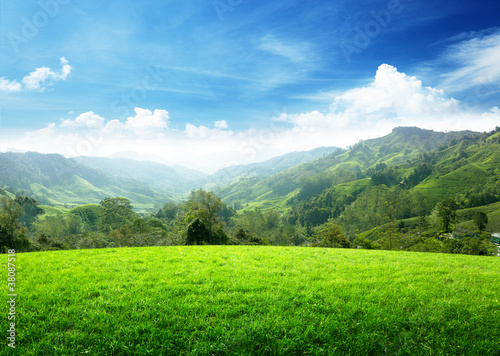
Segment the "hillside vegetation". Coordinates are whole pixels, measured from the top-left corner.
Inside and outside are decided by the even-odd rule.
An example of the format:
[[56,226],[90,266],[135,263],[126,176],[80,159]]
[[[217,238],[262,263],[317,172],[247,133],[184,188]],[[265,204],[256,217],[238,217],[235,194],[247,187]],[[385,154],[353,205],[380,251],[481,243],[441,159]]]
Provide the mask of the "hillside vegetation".
[[[20,252],[59,249],[154,246],[192,244],[291,245],[416,251],[492,255],[498,255],[498,243],[490,234],[499,232],[500,196],[500,129],[489,133],[456,132],[441,133],[415,128],[396,128],[388,136],[361,142],[346,151],[339,150],[313,161],[287,169],[269,177],[238,178],[215,193],[202,189],[194,190],[180,202],[164,200],[145,212],[144,207],[162,197],[156,193],[136,192],[124,187],[105,185],[118,182],[108,174],[55,155],[28,154],[20,156],[39,169],[31,178],[22,163],[14,164],[12,182],[30,179],[35,199],[11,188],[0,189],[0,248],[16,247]],[[127,161],[120,160],[109,166],[125,172],[127,179],[167,168],[141,161],[127,169]],[[314,154],[300,153],[282,156],[270,161],[285,164],[290,157],[301,160],[324,151],[318,149]],[[54,161],[73,166],[56,174],[45,166]],[[268,166],[266,162],[241,169],[251,175]],[[57,198],[67,197],[73,204],[54,204]],[[106,164],[110,160],[81,158],[95,163]],[[132,174],[137,167],[144,167],[146,172]],[[41,196],[45,205],[36,199]],[[110,192],[117,197],[105,196]]]
[[380,251],[270,247],[195,246],[66,251],[16,254],[19,303],[16,316],[18,321],[17,350],[24,354],[75,355],[214,355],[367,355],[386,354],[409,355],[495,355],[500,353],[500,311],[498,275],[500,259],[479,257]]

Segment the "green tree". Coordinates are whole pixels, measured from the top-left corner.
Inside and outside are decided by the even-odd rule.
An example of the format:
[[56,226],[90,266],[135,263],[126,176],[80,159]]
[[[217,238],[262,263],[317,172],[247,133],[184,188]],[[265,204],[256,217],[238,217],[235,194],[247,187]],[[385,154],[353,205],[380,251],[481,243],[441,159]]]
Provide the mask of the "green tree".
[[72,215],[79,216],[83,222],[85,231],[97,231],[97,225],[100,213],[102,206],[95,204],[88,204],[84,205],[78,206],[69,211]]
[[186,245],[196,245],[209,244],[211,241],[211,231],[199,218],[195,218],[189,225],[187,231],[187,236]]
[[67,236],[81,234],[83,230],[83,225],[82,220],[79,216],[75,215],[70,215],[68,216],[47,216],[45,217],[34,225],[36,231],[39,235],[43,235],[42,234],[55,241],[60,240]]
[[179,205],[172,202],[166,202],[163,207],[159,209],[159,211],[154,215],[156,218],[168,221],[172,221],[175,220],[178,215],[180,211],[180,207]]
[[488,223],[488,218],[487,214],[481,211],[477,211],[474,215],[473,219],[476,226],[481,233],[482,230],[483,232],[486,227]]
[[317,240],[322,240],[318,243],[314,244],[312,246],[335,248],[350,248],[351,244],[347,238],[342,234],[341,228],[337,225],[330,221],[326,223],[316,232],[315,236]]
[[138,216],[132,210],[133,207],[128,199],[120,197],[115,198],[105,198],[100,204],[102,208],[99,212],[99,215],[97,225],[100,231],[107,233],[111,230],[119,229],[123,225],[131,225],[132,221]]
[[353,243],[354,247],[359,247],[365,249],[373,249],[373,242],[370,240],[366,238],[361,236],[357,236],[354,240]]
[[186,212],[186,222],[191,223],[197,219],[212,233],[214,233],[221,228],[223,228],[224,224],[219,218],[219,214],[223,209],[225,205],[216,195],[211,192],[207,192],[202,189],[197,190],[193,190],[187,200],[184,204],[184,208]]
[[451,224],[455,222],[456,216],[456,211],[458,207],[453,199],[447,199],[440,202],[436,205],[436,213],[440,220],[441,228],[446,232],[450,231]]
[[19,222],[25,226],[29,229],[34,221],[36,220],[39,215],[43,213],[43,209],[38,206],[38,201],[33,198],[25,196],[18,196],[14,201],[18,203],[22,207],[23,213],[19,218]]
[[30,242],[25,235],[26,229],[20,225],[19,220],[23,213],[22,207],[15,201],[4,196],[0,197],[0,249],[4,252],[9,249],[13,248],[17,251],[28,251],[30,248]]

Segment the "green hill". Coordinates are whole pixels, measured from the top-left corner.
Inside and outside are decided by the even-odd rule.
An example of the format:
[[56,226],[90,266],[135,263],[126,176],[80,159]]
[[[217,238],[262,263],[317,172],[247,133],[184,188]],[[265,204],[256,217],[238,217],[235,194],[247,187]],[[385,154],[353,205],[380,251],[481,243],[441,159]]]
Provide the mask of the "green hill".
[[[103,355],[370,355],[384,354],[405,355],[496,355],[500,353],[500,311],[498,275],[500,259],[471,256],[359,250],[272,247],[214,246],[176,247],[82,250],[16,254],[16,354]],[[7,330],[7,318],[3,318],[2,327]]]
[[25,153],[0,153],[0,183],[13,188],[17,191],[34,197],[42,204],[54,206],[67,206],[72,207],[83,204],[92,203],[98,203],[106,197],[122,196],[128,198],[138,210],[152,211],[155,206],[169,200],[174,197],[170,192],[159,189],[152,190],[148,184],[134,179],[115,177],[104,172],[81,164],[74,160],[65,158],[60,155],[53,154]]
[[137,161],[128,159],[95,157],[76,157],[72,159],[91,168],[98,170],[116,178],[124,178],[147,183],[154,189],[161,189],[176,194],[183,195],[191,190],[204,184],[208,177],[208,175],[196,170],[193,170],[182,167],[172,167],[149,161]]
[[308,151],[293,152],[272,158],[262,162],[255,163],[244,165],[235,165],[218,171],[209,178],[216,184],[226,184],[234,180],[238,180],[242,178],[263,178],[271,176],[292,167],[309,162],[328,155],[340,149],[336,147],[318,147],[318,148]]
[[393,130],[391,134],[380,138],[362,141],[345,151],[338,150],[326,156],[305,164],[300,165],[266,178],[242,178],[220,189],[214,191],[227,203],[232,205],[235,201],[239,204],[266,203],[267,199],[274,199],[278,198],[286,200],[300,193],[296,189],[305,188],[299,197],[300,199],[309,198],[337,184],[350,182],[368,177],[378,164],[382,163],[390,167],[395,167],[403,176],[414,166],[404,167],[397,166],[418,160],[418,157],[439,147],[460,141],[465,136],[473,138],[479,138],[481,134],[468,131],[443,133],[420,129],[415,127],[398,127]]
[[400,127],[393,130],[391,134],[380,138],[360,142],[348,150],[336,152],[311,162],[294,167],[267,178],[252,177],[234,182],[216,192],[225,202],[241,212],[256,208],[278,210],[289,225],[307,228],[309,235],[313,234],[313,228],[333,219],[352,240],[359,233],[383,225],[389,220],[404,220],[430,214],[438,202],[452,198],[462,210],[500,201],[500,132],[496,131],[488,133],[476,133],[468,131],[442,133],[410,127]]

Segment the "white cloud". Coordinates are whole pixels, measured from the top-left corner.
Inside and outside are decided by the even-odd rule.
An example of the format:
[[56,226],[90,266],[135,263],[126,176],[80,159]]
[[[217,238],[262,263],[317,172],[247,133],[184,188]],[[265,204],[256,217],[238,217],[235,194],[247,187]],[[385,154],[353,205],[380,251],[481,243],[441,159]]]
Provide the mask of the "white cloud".
[[484,113],[464,109],[464,104],[453,98],[447,97],[443,91],[424,86],[421,81],[416,78],[397,71],[395,67],[383,63],[378,69],[374,80],[370,85],[349,90],[336,96],[331,107],[331,111],[327,113],[316,111],[302,114],[288,115],[286,120],[294,125],[293,131],[295,136],[302,136],[305,142],[316,142],[318,146],[323,145],[349,145],[361,139],[377,137],[389,133],[392,128],[398,126],[414,126],[441,131],[467,129],[485,131],[493,129],[500,121],[500,114],[497,109]]
[[15,92],[21,91],[22,87],[22,85],[16,81],[15,80],[11,81],[10,81],[4,77],[1,77],[0,80],[0,91]]
[[205,138],[209,135],[211,130],[209,128],[202,125],[198,127],[189,123],[187,123],[185,127],[185,132],[187,137],[192,138],[196,138],[200,139],[201,138]]
[[134,110],[136,114],[134,117],[128,117],[124,125],[124,129],[125,129],[136,134],[143,134],[147,133],[151,131],[156,131],[156,132],[164,130],[168,128],[169,113],[164,110],[158,110],[158,109],[153,112],[149,110],[136,107]]
[[215,121],[215,125],[214,123],[215,128],[220,129],[224,129],[228,128],[228,125],[226,121],[224,120],[220,120],[222,121]]
[[73,119],[62,120],[59,125],[52,123],[47,128],[29,133],[22,137],[1,139],[5,147],[43,152],[56,152],[69,156],[81,155],[108,156],[132,150],[142,157],[146,156],[166,164],[187,164],[211,172],[217,169],[234,164],[246,164],[267,159],[274,156],[294,151],[307,150],[321,146],[348,146],[362,139],[378,137],[390,133],[395,126],[414,126],[441,131],[460,130],[490,131],[500,122],[500,109],[496,106],[485,112],[469,109],[460,102],[445,95],[443,91],[424,86],[420,80],[400,72],[393,66],[383,64],[378,69],[372,83],[336,94],[329,112],[312,111],[304,113],[292,114],[283,113],[271,118],[267,127],[236,132],[227,129],[230,125],[224,120],[215,121],[213,128],[187,123],[183,130],[171,129],[169,123],[169,113],[164,110],[135,109],[135,115],[123,121],[104,118],[90,111],[79,115]]
[[32,72],[21,80],[22,84],[14,80],[10,81],[4,77],[0,78],[0,91],[4,91],[17,92],[23,90],[44,91],[46,87],[53,85],[55,82],[59,81],[66,80],[73,68],[71,67],[66,59],[63,56],[60,60],[61,68],[60,72],[53,71],[48,67],[41,67],[37,68]]
[[[444,79],[440,86],[451,92],[457,92],[483,85],[494,84],[498,90],[498,82],[500,79],[500,29],[496,29],[492,31],[469,34],[462,36],[467,39],[449,46],[443,56],[439,58],[437,62],[455,65],[456,69],[453,71],[443,75]],[[456,36],[457,40],[462,38],[460,36]]]
[[105,119],[98,115],[94,114],[91,110],[90,112],[82,113],[74,120],[66,119],[68,120],[63,120],[60,126],[63,128],[79,128],[83,127],[92,129],[93,128],[101,128],[103,125]]
[[344,112],[353,115],[372,115],[387,118],[395,117],[402,119],[409,117],[421,116],[447,112],[458,109],[458,103],[455,99],[446,97],[443,91],[428,87],[424,87],[421,81],[416,78],[397,71],[397,68],[387,64],[382,64],[378,69],[376,73],[375,79],[370,86],[352,89],[336,97],[332,106],[334,112]]

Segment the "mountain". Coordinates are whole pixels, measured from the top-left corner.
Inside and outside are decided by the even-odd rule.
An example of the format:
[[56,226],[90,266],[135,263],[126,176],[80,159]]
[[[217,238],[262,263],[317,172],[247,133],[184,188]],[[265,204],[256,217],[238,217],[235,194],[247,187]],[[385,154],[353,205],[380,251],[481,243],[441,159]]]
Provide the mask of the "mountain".
[[251,178],[256,177],[261,178],[268,177],[292,167],[318,159],[339,150],[339,147],[319,147],[309,151],[303,151],[293,152],[272,158],[262,162],[255,163],[244,165],[235,165],[218,171],[210,177],[211,181],[219,183],[226,183],[234,179],[247,178]]
[[[72,206],[89,203],[98,203],[106,197],[122,196],[130,200],[135,207],[144,211],[149,211],[167,201],[183,199],[190,191],[215,181],[223,185],[228,172],[210,177],[206,174],[199,171],[179,166],[169,166],[149,161],[138,161],[121,158],[80,157],[68,159],[56,154],[42,154],[33,152],[21,153],[0,153],[0,186],[6,186],[33,196],[40,202],[47,205],[65,205]],[[330,152],[333,148],[320,148],[307,152],[297,152],[274,158],[265,162],[244,166],[238,166],[236,169],[240,175],[249,175],[266,176],[300,162],[305,162]]]
[[278,210],[290,225],[305,227],[310,235],[311,229],[332,219],[341,227],[346,235],[353,238],[357,233],[382,226],[389,221],[412,219],[412,224],[417,224],[417,217],[424,217],[430,214],[439,202],[450,199],[462,210],[482,206],[500,201],[500,127],[489,133],[480,133],[468,131],[441,133],[415,128],[396,128],[387,136],[360,142],[348,150],[337,152],[311,162],[291,168],[270,177],[242,179],[220,189],[217,194],[227,203],[238,209],[251,210],[255,207]]
[[118,196],[127,197],[138,209],[151,209],[160,202],[172,200],[173,196],[167,191],[159,189],[153,191],[148,184],[134,179],[114,177],[104,172],[84,165],[72,159],[68,159],[58,154],[43,154],[31,152],[25,153],[0,153],[0,184],[14,188],[36,198],[40,203],[50,205],[67,205],[72,206],[90,203],[99,203],[103,198]]
[[106,173],[111,176],[131,179],[148,183],[153,189],[162,189],[177,194],[184,194],[197,187],[204,184],[209,175],[202,172],[179,166],[167,166],[162,164],[149,161],[137,161],[128,159],[118,158],[84,157],[75,157],[74,160],[86,166]]
[[[270,207],[278,207],[284,210],[290,209],[290,202],[308,199],[333,186],[339,185],[339,190],[342,186],[351,193],[362,190],[371,183],[370,178],[372,173],[376,171],[377,165],[383,166],[395,167],[401,164],[406,164],[433,150],[457,144],[465,138],[474,139],[481,137],[481,133],[468,131],[443,133],[412,127],[397,127],[388,135],[379,138],[361,141],[348,150],[338,150],[328,155],[307,163],[296,166],[269,177],[245,177],[235,180],[226,186],[215,191],[227,204],[236,204],[236,207],[246,207],[251,208],[255,206]],[[407,174],[413,167],[406,168],[398,167],[400,175]]]

